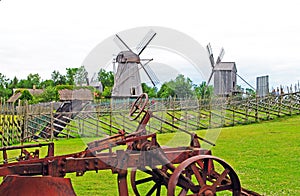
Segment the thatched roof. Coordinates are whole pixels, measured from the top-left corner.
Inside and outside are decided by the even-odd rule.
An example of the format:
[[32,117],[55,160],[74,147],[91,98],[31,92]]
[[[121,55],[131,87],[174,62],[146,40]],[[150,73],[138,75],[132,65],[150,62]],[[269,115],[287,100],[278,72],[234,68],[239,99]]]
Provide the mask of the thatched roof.
[[92,90],[87,89],[83,89],[73,90],[64,89],[59,91],[60,100],[63,101],[77,100],[88,101],[93,100],[93,95],[91,91]]
[[17,101],[21,96],[22,95],[21,91],[28,90],[30,94],[36,96],[34,95],[39,95],[43,93],[45,91],[42,89],[14,89],[14,92],[17,92],[11,96],[7,101],[9,103],[13,103]]

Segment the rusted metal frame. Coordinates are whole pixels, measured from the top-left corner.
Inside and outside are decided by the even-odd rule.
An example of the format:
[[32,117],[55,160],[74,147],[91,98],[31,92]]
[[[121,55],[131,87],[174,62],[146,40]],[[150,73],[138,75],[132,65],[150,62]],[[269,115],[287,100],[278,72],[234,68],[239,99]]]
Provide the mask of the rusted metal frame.
[[[99,156],[93,157],[80,157],[79,155],[85,153],[79,153],[68,155],[52,157],[22,161],[14,163],[7,164],[6,167],[0,167],[0,175],[5,176],[10,174],[25,175],[48,175],[62,177],[67,173],[77,172],[82,175],[85,171],[96,170],[94,171],[118,168],[120,168],[123,170],[129,168],[133,168],[138,165],[143,167],[148,166],[145,161],[141,161],[144,159],[150,160],[152,166],[173,163],[171,164],[176,164],[180,163],[190,157],[195,155],[206,154],[207,150],[196,148],[198,149],[189,149],[181,148],[183,149],[173,148],[175,149],[162,150],[160,153],[160,150],[153,151],[149,153],[144,153],[144,155],[148,157],[143,157],[141,151],[134,153],[121,150],[117,151],[117,153],[100,153]],[[165,153],[165,159],[161,158],[161,153]]]
[[1,146],[0,151],[7,150],[13,150],[17,149],[30,148],[36,147],[49,146],[52,142],[50,143],[46,143],[42,144],[44,143],[35,144],[31,144],[19,146],[12,146],[2,147]]
[[29,148],[34,148],[39,147],[48,146],[48,152],[47,156],[54,156],[54,143],[50,142],[52,143],[46,143],[32,144],[20,146],[15,146],[1,147],[0,150],[1,151],[3,152],[3,162],[4,164],[8,164],[8,158],[7,151],[13,150],[17,150],[20,149],[21,151],[21,152],[20,159],[23,153],[24,154],[26,159],[35,159],[39,158],[39,152],[37,151],[31,153],[34,155],[34,156],[29,155],[32,154],[26,150],[24,149]]

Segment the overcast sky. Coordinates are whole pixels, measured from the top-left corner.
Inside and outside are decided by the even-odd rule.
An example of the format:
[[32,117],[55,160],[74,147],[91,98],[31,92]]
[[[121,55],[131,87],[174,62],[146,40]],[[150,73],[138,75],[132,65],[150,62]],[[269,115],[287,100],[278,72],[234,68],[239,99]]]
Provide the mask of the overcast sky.
[[255,87],[256,76],[269,75],[271,88],[281,84],[288,85],[297,83],[300,78],[300,21],[299,3],[295,1],[264,1],[260,0],[244,1],[209,1],[191,0],[187,1],[161,0],[144,1],[140,0],[116,1],[84,0],[53,0],[49,1],[35,0],[0,0],[0,73],[11,79],[15,76],[19,79],[25,78],[30,73],[37,73],[44,79],[50,79],[52,71],[57,70],[64,74],[67,67],[79,67],[89,53],[95,46],[108,37],[118,32],[128,29],[141,26],[161,26],[175,29],[189,35],[204,46],[210,42],[216,55],[223,46],[225,50],[223,61],[233,61],[237,64],[238,74]]

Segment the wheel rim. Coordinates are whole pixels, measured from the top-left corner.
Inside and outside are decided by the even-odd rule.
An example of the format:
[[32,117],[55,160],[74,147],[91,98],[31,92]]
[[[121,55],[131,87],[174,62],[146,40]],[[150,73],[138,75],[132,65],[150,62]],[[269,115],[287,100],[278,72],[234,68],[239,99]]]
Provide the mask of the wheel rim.
[[[232,195],[237,196],[241,194],[241,189],[240,182],[237,175],[233,169],[224,161],[216,157],[208,155],[198,155],[190,158],[181,163],[175,170],[169,181],[168,188],[168,196],[181,195],[215,195],[219,192],[228,193],[232,192]],[[182,191],[184,188],[185,192]]]
[[[144,93],[140,95],[133,103],[130,110],[129,115],[129,119],[132,120],[136,120],[141,114],[144,110],[147,104],[149,99],[148,100],[148,95],[145,93]],[[134,113],[136,113],[137,110],[137,114],[135,116]]]
[[162,194],[166,194],[167,190],[167,186],[169,177],[171,175],[168,170],[165,166],[162,166],[162,168],[157,168],[151,169],[147,168],[137,169],[132,169],[130,177],[132,189],[136,196],[145,195],[154,195],[158,196]]

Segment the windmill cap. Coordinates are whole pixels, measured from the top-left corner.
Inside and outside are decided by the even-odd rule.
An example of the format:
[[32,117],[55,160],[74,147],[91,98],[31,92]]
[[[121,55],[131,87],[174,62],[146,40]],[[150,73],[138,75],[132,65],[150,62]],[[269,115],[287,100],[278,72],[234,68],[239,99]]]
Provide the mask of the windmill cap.
[[130,51],[123,51],[121,52],[117,55],[116,60],[119,63],[127,63],[125,62],[129,63],[127,62],[132,63],[139,63],[140,61],[140,59],[138,55]]

